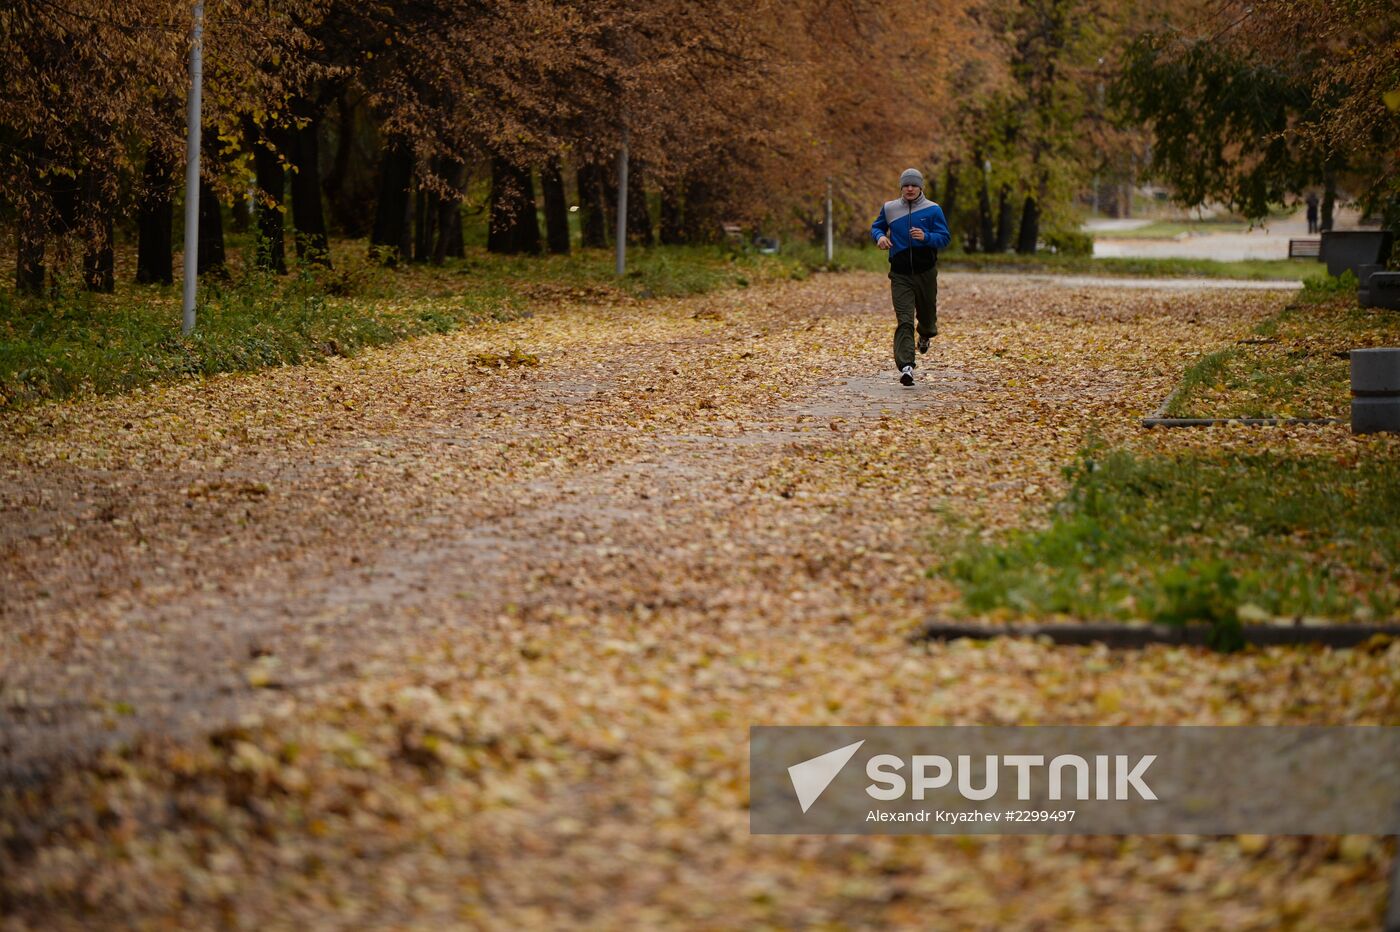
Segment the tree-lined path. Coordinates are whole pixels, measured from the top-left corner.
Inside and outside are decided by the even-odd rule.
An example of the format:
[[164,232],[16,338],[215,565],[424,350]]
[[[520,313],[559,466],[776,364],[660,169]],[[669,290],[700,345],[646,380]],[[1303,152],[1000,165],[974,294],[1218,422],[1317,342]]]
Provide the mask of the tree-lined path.
[[[1063,490],[1062,468],[1092,438],[1146,446],[1198,443],[1193,437],[1141,435],[1136,420],[1159,405],[1199,347],[1236,338],[1288,298],[1274,291],[1122,289],[995,276],[943,275],[939,336],[914,389],[900,389],[890,372],[887,282],[877,275],[848,274],[691,298],[620,305],[573,293],[539,294],[532,318],[423,339],[327,364],[159,386],[125,396],[40,406],[7,416],[0,439],[0,767],[36,794],[0,796],[0,819],[19,827],[0,892],[22,918],[80,922],[82,901],[131,920],[175,913],[252,922],[559,924],[914,923],[933,902],[950,924],[1123,919],[1191,925],[1193,915],[1267,925],[1292,911],[1323,927],[1365,926],[1384,897],[1385,858],[1374,841],[1341,857],[1320,842],[1282,838],[1242,851],[1231,839],[792,839],[749,837],[744,806],[749,724],[1216,723],[1393,721],[1400,707],[1393,655],[1273,650],[1233,659],[1179,648],[1121,654],[1020,643],[916,645],[908,637],[925,619],[953,614],[955,590],[924,572],[965,535],[1036,521]],[[150,732],[172,737],[41,780],[51,767]],[[1343,427],[1274,433],[1272,444],[1337,443]],[[1339,667],[1374,689],[1338,688]],[[1258,442],[1242,429],[1224,443]]]

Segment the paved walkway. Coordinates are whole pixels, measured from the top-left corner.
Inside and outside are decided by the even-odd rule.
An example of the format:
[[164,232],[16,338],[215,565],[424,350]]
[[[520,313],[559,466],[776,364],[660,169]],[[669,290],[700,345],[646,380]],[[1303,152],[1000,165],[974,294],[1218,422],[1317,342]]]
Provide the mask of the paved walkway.
[[[1251,259],[1287,259],[1289,239],[1312,238],[1318,234],[1308,234],[1305,211],[1300,211],[1285,218],[1267,220],[1249,232],[1186,234],[1170,239],[1112,238],[1112,231],[1137,229],[1147,225],[1148,221],[1130,220],[1097,221],[1097,226],[1086,225],[1086,231],[1095,233],[1094,255],[1100,257],[1171,258],[1212,259],[1223,261],[1235,261]],[[1336,217],[1336,229],[1354,229],[1359,216],[1354,210],[1339,210]],[[1313,260],[1295,260],[1302,264],[1312,262],[1319,270],[1324,268]]]

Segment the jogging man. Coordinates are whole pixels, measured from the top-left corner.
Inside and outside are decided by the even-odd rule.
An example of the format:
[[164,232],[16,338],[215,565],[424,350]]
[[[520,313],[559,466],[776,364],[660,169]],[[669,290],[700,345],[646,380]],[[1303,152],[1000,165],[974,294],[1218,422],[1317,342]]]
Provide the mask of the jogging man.
[[886,203],[872,225],[871,236],[878,247],[889,251],[891,291],[897,323],[894,336],[894,355],[900,383],[906,386],[914,385],[916,321],[918,354],[926,353],[931,339],[937,334],[937,252],[950,243],[950,235],[942,209],[923,195],[924,179],[918,170],[909,168],[900,176],[901,198]]

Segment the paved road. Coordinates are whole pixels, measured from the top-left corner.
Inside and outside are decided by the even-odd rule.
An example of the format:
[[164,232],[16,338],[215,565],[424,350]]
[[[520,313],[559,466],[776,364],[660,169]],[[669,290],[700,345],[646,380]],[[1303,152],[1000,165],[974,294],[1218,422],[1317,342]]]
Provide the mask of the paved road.
[[[1236,261],[1250,259],[1288,259],[1288,240],[1317,236],[1308,233],[1305,212],[1300,211],[1285,218],[1267,220],[1249,232],[1185,234],[1171,239],[1112,238],[1113,231],[1138,229],[1147,224],[1138,220],[1100,221],[1102,225],[1088,231],[1095,233],[1094,255],[1100,257],[1167,258],[1213,259],[1221,261]],[[1359,213],[1346,208],[1337,212],[1335,229],[1356,229]],[[1322,267],[1313,260],[1296,260],[1300,265]]]

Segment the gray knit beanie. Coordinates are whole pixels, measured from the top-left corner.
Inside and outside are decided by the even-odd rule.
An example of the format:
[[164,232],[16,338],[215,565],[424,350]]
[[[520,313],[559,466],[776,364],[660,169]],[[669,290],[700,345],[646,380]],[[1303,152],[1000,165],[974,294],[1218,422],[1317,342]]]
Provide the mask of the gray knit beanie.
[[908,168],[900,175],[900,187],[911,184],[917,185],[920,189],[924,189],[924,179],[921,173],[915,168]]

